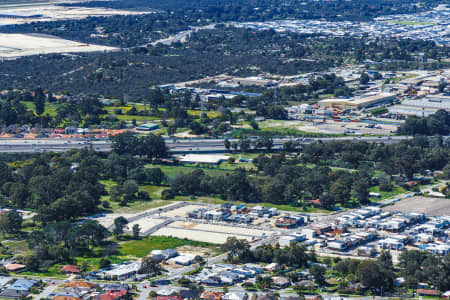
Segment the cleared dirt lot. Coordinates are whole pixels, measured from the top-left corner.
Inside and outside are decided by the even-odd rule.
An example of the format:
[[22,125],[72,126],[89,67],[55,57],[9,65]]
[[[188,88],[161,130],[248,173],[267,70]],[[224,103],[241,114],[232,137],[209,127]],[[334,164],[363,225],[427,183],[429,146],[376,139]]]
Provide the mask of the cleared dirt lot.
[[0,25],[14,25],[35,22],[42,22],[64,20],[77,20],[89,17],[104,17],[118,15],[134,15],[147,14],[152,12],[131,11],[103,8],[71,7],[64,7],[64,6],[27,3],[28,4],[8,5],[0,6],[0,15],[9,16],[15,16],[14,18],[0,17]]
[[127,224],[127,227],[129,231],[131,231],[134,225],[137,224],[138,224],[141,230],[141,232],[145,232],[158,225],[163,223],[166,220],[162,219],[157,219],[146,217],[145,217],[138,220]]
[[393,205],[387,206],[383,208],[383,211],[388,211],[393,212],[398,211],[405,212],[409,212],[424,213],[431,216],[443,216],[450,215],[450,199],[440,198],[425,197],[419,196],[415,196],[411,198],[407,198],[403,200],[399,201]]
[[160,229],[152,234],[154,236],[164,236],[175,237],[183,239],[190,239],[190,240],[206,242],[217,244],[224,244],[228,237],[232,237],[233,236],[239,239],[246,239],[251,242],[253,238],[248,236],[232,234],[227,234],[223,233],[213,232],[194,230],[179,228],[169,227],[165,227]]
[[162,213],[161,212],[161,216],[170,217],[184,217],[190,212],[196,210],[200,208],[205,208],[205,206],[199,205],[187,205],[173,210],[172,210]]
[[56,53],[70,53],[83,52],[106,51],[111,51],[116,50],[116,48],[103,46],[80,43],[51,36],[45,35],[15,34],[0,34],[0,57],[9,58],[33,55]]
[[230,234],[243,235],[253,236],[260,237],[264,235],[264,234],[269,235],[272,231],[267,231],[261,230],[242,227],[237,227],[221,225],[207,224],[198,223],[184,222],[177,221],[169,225],[172,227],[185,228],[201,231],[214,232]]

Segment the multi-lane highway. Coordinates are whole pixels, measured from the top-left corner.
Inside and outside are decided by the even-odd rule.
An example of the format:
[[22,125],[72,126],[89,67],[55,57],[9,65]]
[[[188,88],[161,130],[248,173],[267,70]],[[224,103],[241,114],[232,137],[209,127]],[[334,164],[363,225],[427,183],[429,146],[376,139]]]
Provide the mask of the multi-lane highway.
[[[95,140],[91,141],[76,139],[11,139],[0,139],[0,152],[59,152],[74,149],[90,148],[96,151],[111,151],[111,142],[108,140]],[[171,138],[167,137],[165,140],[170,152],[175,154],[178,153],[217,153],[226,152],[223,139],[189,139]],[[284,143],[291,141],[295,141],[306,144],[318,141],[328,142],[337,141],[364,141],[374,143],[394,143],[411,138],[404,136],[394,136],[390,137],[347,137],[325,138],[300,138],[296,139],[288,138],[279,138],[273,139],[273,149],[281,149]],[[238,140],[229,140],[233,142]]]

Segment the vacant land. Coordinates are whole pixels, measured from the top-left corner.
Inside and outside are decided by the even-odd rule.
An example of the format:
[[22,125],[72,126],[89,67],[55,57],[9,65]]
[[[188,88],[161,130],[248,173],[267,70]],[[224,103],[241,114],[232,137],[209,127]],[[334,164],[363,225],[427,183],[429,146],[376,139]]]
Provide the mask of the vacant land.
[[183,246],[205,247],[210,248],[214,248],[215,246],[211,244],[182,239],[176,238],[167,237],[159,236],[152,236],[138,240],[128,241],[121,244],[119,250],[120,254],[125,255],[130,255],[138,257],[143,257],[149,255],[152,250],[162,250],[171,248],[175,248]]
[[416,197],[409,198],[399,201],[393,205],[383,208],[384,211],[388,211],[393,212],[397,211],[408,212],[424,213],[431,216],[444,216],[450,214],[450,199],[415,196]]
[[139,12],[137,11],[130,11],[114,9],[102,8],[72,7],[68,7],[43,3],[21,3],[17,4],[0,5],[0,15],[7,16],[15,16],[14,18],[6,17],[0,17],[0,25],[14,25],[25,24],[33,22],[42,22],[66,20],[77,20],[89,17],[103,17],[119,15],[138,15],[152,13],[148,11]]
[[0,34],[0,58],[10,58],[34,55],[57,53],[74,53],[85,52],[108,51],[116,50],[116,48],[110,47],[86,44],[67,40],[47,35],[19,34]]

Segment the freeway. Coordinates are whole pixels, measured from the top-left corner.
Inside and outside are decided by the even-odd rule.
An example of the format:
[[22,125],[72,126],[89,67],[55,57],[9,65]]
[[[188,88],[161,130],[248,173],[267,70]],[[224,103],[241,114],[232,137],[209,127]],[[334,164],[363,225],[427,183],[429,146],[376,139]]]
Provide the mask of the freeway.
[[[193,152],[202,153],[222,153],[227,151],[224,145],[224,139],[188,139],[166,138],[166,143],[171,153],[189,153]],[[405,136],[394,136],[390,137],[386,136],[384,137],[345,137],[323,138],[277,138],[273,139],[273,149],[282,149],[284,143],[291,141],[296,141],[302,144],[307,144],[319,141],[327,142],[344,141],[349,141],[356,142],[363,141],[371,143],[383,143],[388,144],[395,143],[412,138],[411,137]],[[239,141],[236,139],[230,139],[230,143]]]
[[[0,140],[0,152],[59,152],[74,149],[92,148],[94,151],[106,152],[111,150],[111,142],[105,139],[103,140],[68,139],[52,139],[48,138],[40,139],[6,138]],[[228,151],[224,145],[224,139],[186,139],[165,137],[166,143],[170,152],[174,154],[193,153],[223,153]],[[363,141],[371,143],[387,143],[385,144],[395,143],[412,138],[405,136],[393,136],[391,137],[346,137],[324,138],[300,138],[296,139],[290,138],[277,138],[273,139],[273,149],[281,149],[284,143],[291,141],[296,141],[303,144],[307,144],[319,141],[327,142],[342,141]],[[237,142],[238,140],[230,138],[230,142]]]

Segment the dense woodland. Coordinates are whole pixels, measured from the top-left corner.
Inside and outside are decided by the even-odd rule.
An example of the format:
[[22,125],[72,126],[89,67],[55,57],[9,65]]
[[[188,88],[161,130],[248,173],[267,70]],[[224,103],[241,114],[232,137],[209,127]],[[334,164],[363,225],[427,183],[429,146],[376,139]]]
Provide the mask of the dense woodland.
[[281,0],[223,1],[206,0],[194,1],[169,0],[171,1],[123,0],[119,1],[97,1],[69,4],[76,6],[82,5],[89,7],[105,7],[125,9],[156,9],[160,11],[169,11],[182,16],[190,15],[195,19],[210,19],[214,21],[265,21],[275,19],[295,18],[302,19],[313,19],[368,21],[380,15],[414,13],[428,9],[446,1],[416,1],[410,0],[401,2],[389,0],[380,0],[372,1],[366,0],[355,2],[342,0],[334,1],[302,1],[298,0],[286,1]]
[[[383,63],[372,66],[381,69],[386,68],[413,69],[418,67],[417,54],[424,53],[425,62],[423,67],[434,69],[445,67],[447,63],[439,60],[443,57],[447,57],[450,51],[448,47],[440,47],[431,42],[415,41],[374,40],[369,42],[364,39],[344,37],[332,37],[325,39],[315,36],[292,33],[278,33],[274,31],[262,31],[254,32],[247,29],[219,26],[213,29],[194,32],[185,44],[177,43],[171,46],[160,45],[139,47],[119,52],[80,54],[75,56],[58,55],[32,56],[10,61],[1,61],[0,87],[4,89],[11,88],[26,88],[31,90],[39,86],[45,89],[57,92],[84,93],[122,98],[126,96],[134,101],[142,101],[149,94],[149,87],[154,85],[191,80],[225,73],[238,76],[251,76],[263,73],[286,75],[293,75],[304,72],[315,72],[342,65],[346,60],[364,64],[367,59]],[[75,38],[78,33],[78,21],[74,21],[73,25],[67,30],[43,31],[39,28],[17,27],[2,27],[2,31],[32,32],[39,31],[60,35],[64,32],[64,37]],[[124,41],[117,37],[117,45],[121,46],[128,45],[128,34],[124,34]],[[148,36],[142,36],[142,40],[136,44],[144,43]],[[434,62],[427,62],[427,58],[432,58]],[[90,22],[98,22],[97,18]],[[52,22],[47,26],[55,26]],[[45,26],[37,24],[32,26]]]
[[[288,158],[282,154],[269,157],[262,154],[253,162],[257,168],[257,172],[239,170],[224,176],[209,176],[201,170],[196,170],[191,173],[180,174],[171,181],[171,189],[163,192],[163,197],[171,198],[177,195],[216,195],[222,198],[234,201],[254,202],[267,202],[277,204],[289,204],[295,206],[305,205],[308,200],[320,198],[322,207],[332,209],[336,203],[345,206],[352,206],[369,203],[369,194],[368,190],[371,186],[378,185],[385,190],[392,190],[394,183],[402,185],[405,179],[412,179],[414,174],[427,170],[440,170],[449,163],[448,144],[444,145],[439,136],[430,140],[425,137],[418,137],[412,140],[390,145],[376,145],[363,142],[356,143],[316,143],[299,146],[299,156],[295,158]],[[374,176],[375,169],[384,172],[389,176]],[[349,170],[334,170],[329,167],[341,167]],[[306,167],[307,163],[316,165],[312,168]],[[396,179],[392,179],[391,175],[401,175]]]

